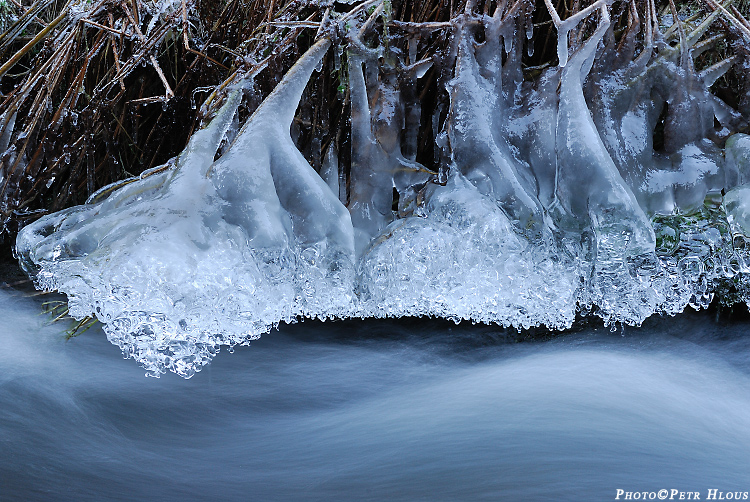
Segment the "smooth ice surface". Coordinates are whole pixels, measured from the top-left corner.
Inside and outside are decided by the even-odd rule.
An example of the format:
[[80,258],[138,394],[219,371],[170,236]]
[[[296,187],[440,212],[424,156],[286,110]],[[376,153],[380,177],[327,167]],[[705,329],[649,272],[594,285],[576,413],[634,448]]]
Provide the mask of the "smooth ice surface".
[[728,192],[724,198],[724,204],[728,215],[728,219],[733,231],[737,234],[744,236],[750,235],[750,186],[741,186],[735,188]]
[[[322,38],[306,52],[241,128],[236,117],[243,83],[231,91],[209,125],[195,134],[185,151],[168,166],[104,191],[87,204],[44,217],[19,233],[16,253],[39,287],[67,293],[73,316],[96,315],[111,341],[155,376],[168,370],[190,378],[225,345],[246,344],[280,323],[306,318],[432,316],[526,328],[537,326],[559,329],[570,327],[577,313],[597,314],[610,327],[620,323],[638,325],[655,313],[677,314],[687,307],[706,308],[718,290],[732,291],[731,300],[748,302],[750,141],[741,131],[747,119],[711,94],[709,86],[734,63],[728,59],[709,71],[696,72],[691,58],[714,15],[687,34],[661,33],[648,21],[642,47],[638,46],[640,23],[630,23],[620,45],[613,44],[608,6],[603,0],[568,19],[554,18],[559,31],[560,65],[547,68],[532,82],[525,82],[521,64],[530,9],[515,7],[478,17],[469,12],[456,21],[444,90],[449,101],[443,117],[435,117],[435,150],[443,152],[439,174],[416,162],[419,119],[414,93],[416,81],[435,60],[415,61],[415,49],[406,56],[365,45],[363,32],[375,25],[360,17],[349,20],[346,43],[351,114],[351,165],[343,165],[334,147],[329,148],[319,174],[306,162],[289,133],[303,89],[333,42]],[[569,31],[586,18],[596,23],[595,32],[569,47]],[[235,139],[217,153],[225,137]]]

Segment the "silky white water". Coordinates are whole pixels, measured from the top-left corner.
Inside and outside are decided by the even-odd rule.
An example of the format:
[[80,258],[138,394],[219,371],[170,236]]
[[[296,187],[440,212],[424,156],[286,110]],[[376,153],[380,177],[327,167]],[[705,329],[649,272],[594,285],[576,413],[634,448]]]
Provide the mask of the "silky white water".
[[143,370],[117,355],[97,327],[65,343],[61,325],[45,326],[38,300],[0,293],[0,501],[197,500],[375,500],[614,500],[616,489],[700,491],[704,500],[707,489],[749,490],[747,453],[750,449],[750,344],[748,322],[717,322],[708,315],[691,314],[647,321],[644,327],[615,333],[596,325],[543,342],[509,343],[515,335],[499,328],[422,320],[306,323],[285,328],[219,359],[188,382],[172,374],[160,379],[143,379]]

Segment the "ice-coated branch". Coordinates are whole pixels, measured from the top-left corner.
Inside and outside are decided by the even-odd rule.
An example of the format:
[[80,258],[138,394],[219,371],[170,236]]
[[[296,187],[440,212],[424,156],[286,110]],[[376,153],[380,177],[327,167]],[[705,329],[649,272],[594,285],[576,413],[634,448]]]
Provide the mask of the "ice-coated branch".
[[583,93],[582,84],[591,67],[597,45],[604,35],[610,21],[607,5],[602,2],[600,23],[594,33],[573,56],[562,72],[557,133],[558,156],[557,197],[561,204],[569,210],[578,222],[587,220],[591,221],[597,235],[611,235],[615,229],[629,238],[621,244],[627,253],[634,255],[654,251],[654,235],[649,220],[643,212],[631,190],[624,181],[607,151],[591,118]]
[[703,81],[705,86],[708,87],[712,86],[715,82],[730,70],[737,60],[737,57],[728,57],[701,71],[699,74],[699,78]]
[[558,65],[563,68],[566,64],[568,59],[568,33],[582,20],[590,14],[595,11],[609,5],[612,0],[598,0],[587,7],[579,11],[565,20],[562,20],[550,0],[545,0],[545,4],[556,28],[558,32],[557,50],[558,54]]
[[689,55],[686,35],[681,20],[680,20],[673,0],[669,0],[670,10],[671,8],[674,24],[678,26],[679,40],[679,48],[680,64],[684,69],[691,61]]
[[724,17],[730,21],[742,34],[746,41],[750,42],[750,28],[747,22],[742,20],[737,16],[730,12],[723,6],[720,3],[713,0],[704,0],[704,2],[710,9],[720,11]]
[[321,38],[303,55],[287,73],[271,94],[267,97],[254,114],[260,116],[266,114],[275,115],[276,123],[288,125],[292,122],[296,109],[310,76],[331,45],[330,38]]
[[[506,139],[496,135],[502,128],[502,121],[507,113],[504,98],[501,93],[499,43],[493,58],[487,57],[484,69],[480,66],[472,41],[473,37],[469,29],[459,30],[458,52],[453,79],[450,83],[451,97],[451,106],[446,125],[454,164],[482,193],[494,199],[521,228],[530,230],[531,234],[540,235],[542,218],[540,204],[533,194],[535,190],[524,166],[513,157]],[[491,75],[492,79],[486,78],[483,74]]]
[[349,53],[349,80],[350,84],[352,144],[350,194],[348,205],[354,227],[357,251],[360,255],[369,244],[395,217],[393,210],[393,189],[398,190],[400,207],[413,195],[412,187],[426,181],[431,173],[417,162],[404,157],[402,150],[402,140],[405,117],[402,86],[427,66],[428,62],[418,62],[410,66],[398,68],[384,67],[377,73],[368,73],[378,82],[372,82],[371,86],[375,91],[374,96],[369,96],[363,66],[375,64],[371,51],[360,54],[353,51]]

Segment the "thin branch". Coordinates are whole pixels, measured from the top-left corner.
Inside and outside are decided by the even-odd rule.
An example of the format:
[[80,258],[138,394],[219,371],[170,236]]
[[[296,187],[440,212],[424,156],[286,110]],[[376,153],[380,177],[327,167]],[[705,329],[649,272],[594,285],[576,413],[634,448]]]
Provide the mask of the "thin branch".
[[121,31],[116,30],[112,28],[98,23],[91,20],[87,18],[81,18],[80,22],[102,29],[117,35],[127,37],[127,34]]
[[24,56],[30,51],[54,29],[60,22],[66,18],[67,14],[67,5],[58,17],[51,22],[42,30],[29,42],[4,64],[0,68],[0,79],[9,70]]
[[[175,96],[169,84],[154,55],[149,53],[149,60],[160,78],[165,88],[167,98],[171,98]],[[137,16],[137,12],[132,12],[123,5],[123,9],[130,20],[139,38],[143,42],[145,42],[145,38],[136,20]],[[137,11],[137,4],[134,4],[136,0],[132,0]]]

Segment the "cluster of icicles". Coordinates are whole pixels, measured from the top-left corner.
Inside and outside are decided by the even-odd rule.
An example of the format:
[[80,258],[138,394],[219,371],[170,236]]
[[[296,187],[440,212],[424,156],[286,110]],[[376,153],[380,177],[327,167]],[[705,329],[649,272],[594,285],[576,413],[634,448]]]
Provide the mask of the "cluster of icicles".
[[[521,2],[491,16],[468,12],[452,21],[453,78],[448,84],[450,108],[438,141],[449,153],[442,180],[403,151],[403,81],[382,69],[384,48],[367,48],[360,36],[373,19],[348,22],[348,68],[351,103],[351,171],[348,187],[341,184],[336,151],[329,151],[320,174],[308,164],[290,137],[290,127],[304,88],[332,43],[323,33],[241,128],[236,119],[244,84],[236,85],[210,123],[195,134],[173,165],[93,196],[87,204],[47,216],[22,230],[17,241],[17,254],[40,288],[67,293],[72,316],[96,315],[110,340],[156,376],[168,370],[190,378],[225,345],[246,344],[280,323],[309,318],[431,316],[525,328],[541,325],[557,330],[571,326],[577,312],[599,315],[605,322],[637,325],[654,313],[677,314],[687,306],[704,307],[711,301],[716,281],[742,281],[750,266],[744,238],[750,234],[750,136],[731,134],[743,117],[710,93],[708,87],[734,62],[728,59],[698,74],[690,57],[707,48],[700,41],[713,16],[688,33],[681,29],[676,46],[657,24],[652,2],[643,14],[633,6],[630,26],[616,46],[609,25],[609,5],[602,0],[565,21],[550,8],[559,36],[559,66],[546,68],[534,82],[524,82],[520,62],[528,4]],[[599,23],[592,35],[569,50],[569,31],[587,17]],[[653,131],[662,115],[665,148],[654,151]],[[421,61],[403,69],[417,79],[430,61]],[[399,193],[399,210],[392,208],[394,187]]]

